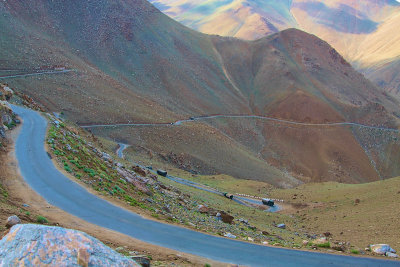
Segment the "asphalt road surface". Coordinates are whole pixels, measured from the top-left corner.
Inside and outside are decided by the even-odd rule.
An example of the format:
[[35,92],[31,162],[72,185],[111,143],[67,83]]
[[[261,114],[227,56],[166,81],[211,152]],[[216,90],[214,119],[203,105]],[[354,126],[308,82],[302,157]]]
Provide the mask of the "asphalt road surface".
[[127,145],[122,143],[118,143],[119,147],[117,150],[116,154],[117,154],[119,158],[123,159],[124,157],[124,153],[123,155],[124,150],[129,146]]
[[146,219],[134,213],[116,206],[91,194],[81,186],[66,177],[55,168],[45,151],[44,145],[47,122],[39,113],[20,107],[12,106],[13,110],[22,118],[23,122],[21,130],[16,143],[16,155],[22,175],[28,184],[51,204],[58,207],[67,212],[91,223],[123,233],[143,241],[184,252],[193,254],[223,262],[252,266],[400,266],[399,261],[394,261],[325,254],[262,246],[208,235],[183,228]]

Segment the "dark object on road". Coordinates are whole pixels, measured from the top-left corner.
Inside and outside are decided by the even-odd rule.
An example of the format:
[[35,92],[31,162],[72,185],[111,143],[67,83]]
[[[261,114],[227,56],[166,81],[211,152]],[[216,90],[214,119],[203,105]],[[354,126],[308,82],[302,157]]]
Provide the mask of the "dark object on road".
[[167,175],[167,171],[161,170],[157,170],[157,174],[161,176],[166,177]]
[[224,193],[223,195],[227,198],[231,199],[232,200],[233,199],[233,195],[228,193]]
[[195,120],[195,118],[194,117],[190,117],[190,120]]
[[154,167],[150,166],[145,167],[150,170],[153,170],[153,168]]
[[274,205],[274,201],[270,199],[267,199],[263,198],[262,201],[263,204],[268,206],[273,207]]

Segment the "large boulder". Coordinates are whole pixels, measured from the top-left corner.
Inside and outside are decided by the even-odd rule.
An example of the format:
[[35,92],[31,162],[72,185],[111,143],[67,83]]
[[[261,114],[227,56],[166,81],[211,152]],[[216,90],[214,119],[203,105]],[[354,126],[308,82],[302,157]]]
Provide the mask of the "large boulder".
[[0,242],[0,266],[102,266],[140,266],[133,260],[125,257],[106,246],[98,240],[83,232],[57,227],[29,224],[19,224],[12,227],[9,232]]
[[221,220],[225,223],[232,224],[234,219],[234,217],[223,211],[220,212],[221,218]]

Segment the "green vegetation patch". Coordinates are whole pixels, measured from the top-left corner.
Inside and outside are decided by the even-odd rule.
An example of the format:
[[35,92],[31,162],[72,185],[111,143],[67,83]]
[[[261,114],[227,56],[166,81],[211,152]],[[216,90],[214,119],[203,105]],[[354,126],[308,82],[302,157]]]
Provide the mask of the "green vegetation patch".
[[48,219],[44,217],[39,215],[40,216],[37,216],[36,222],[41,224],[45,224],[48,223]]
[[326,243],[317,244],[317,247],[324,248],[330,248],[331,246],[330,242],[324,242]]

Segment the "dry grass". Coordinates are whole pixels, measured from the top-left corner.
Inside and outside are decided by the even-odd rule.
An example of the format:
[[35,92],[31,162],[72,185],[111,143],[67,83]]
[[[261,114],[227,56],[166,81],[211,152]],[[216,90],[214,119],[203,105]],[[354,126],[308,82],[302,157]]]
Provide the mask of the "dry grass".
[[334,238],[345,241],[349,241],[354,245],[361,248],[373,243],[388,243],[396,249],[400,250],[400,243],[399,239],[400,233],[400,212],[399,208],[400,198],[400,177],[382,181],[364,184],[356,185],[341,184],[332,182],[319,184],[312,184],[304,185],[294,189],[288,190],[274,190],[271,194],[273,197],[282,198],[296,205],[311,203],[308,207],[304,207],[297,213],[310,230],[318,233],[331,232]]

